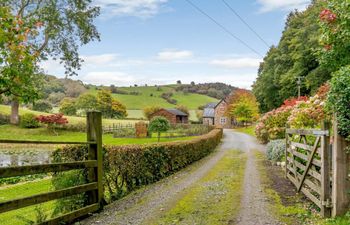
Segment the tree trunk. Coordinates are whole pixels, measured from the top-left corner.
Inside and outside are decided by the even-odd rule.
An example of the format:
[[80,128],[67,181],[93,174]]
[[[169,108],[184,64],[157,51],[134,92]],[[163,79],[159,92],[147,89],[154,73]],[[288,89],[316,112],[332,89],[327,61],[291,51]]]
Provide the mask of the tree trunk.
[[14,125],[18,125],[19,123],[19,103],[18,99],[14,98],[11,103],[11,110],[10,123]]
[[162,133],[158,132],[158,142],[160,142],[160,134]]

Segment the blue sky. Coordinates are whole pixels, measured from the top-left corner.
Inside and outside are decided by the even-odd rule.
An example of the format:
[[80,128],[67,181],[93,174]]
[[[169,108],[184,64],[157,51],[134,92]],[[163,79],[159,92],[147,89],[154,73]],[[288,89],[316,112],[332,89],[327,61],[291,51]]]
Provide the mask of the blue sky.
[[[74,79],[79,79],[87,83],[122,86],[137,84],[169,84],[180,80],[184,83],[221,82],[244,88],[250,88],[257,75],[258,66],[262,59],[261,55],[266,55],[268,47],[251,32],[229,9],[221,0],[190,0],[260,54],[260,56],[233,38],[209,19],[200,13],[184,0],[95,0],[93,4],[100,6],[102,11],[101,16],[95,21],[101,36],[101,41],[90,43],[80,49],[80,53],[85,61],[82,69]],[[284,21],[289,11],[296,8],[302,11],[310,0],[225,0],[270,45],[277,44],[284,26]],[[63,66],[56,62],[50,60],[42,64],[45,71],[56,76],[63,77]]]

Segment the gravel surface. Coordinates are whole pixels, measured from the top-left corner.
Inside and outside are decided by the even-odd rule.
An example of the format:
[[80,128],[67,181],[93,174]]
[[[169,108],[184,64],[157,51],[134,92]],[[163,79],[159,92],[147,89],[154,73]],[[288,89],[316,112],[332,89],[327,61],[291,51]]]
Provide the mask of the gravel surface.
[[234,132],[236,140],[234,144],[234,149],[238,149],[247,153],[247,161],[245,171],[244,183],[243,192],[243,197],[241,201],[241,210],[235,224],[242,225],[256,225],[281,224],[273,218],[270,214],[268,210],[269,209],[267,199],[263,191],[263,188],[260,181],[260,177],[255,160],[255,157],[253,152],[254,150],[265,151],[264,146],[257,144],[255,138],[248,135],[242,133]]
[[232,149],[236,149],[246,152],[248,156],[245,175],[242,205],[239,217],[236,222],[240,225],[279,224],[268,212],[267,201],[262,190],[261,184],[254,157],[253,150],[264,150],[263,146],[256,143],[256,139],[248,135],[225,129],[223,141],[216,151],[209,156],[191,165],[177,173],[152,185],[143,188],[130,194],[124,198],[117,201],[109,205],[100,213],[90,217],[80,223],[86,225],[107,224],[134,225],[142,224],[146,221],[151,220],[154,216],[163,211],[167,204],[180,196],[181,192],[192,185],[200,179],[224,156],[226,151]]

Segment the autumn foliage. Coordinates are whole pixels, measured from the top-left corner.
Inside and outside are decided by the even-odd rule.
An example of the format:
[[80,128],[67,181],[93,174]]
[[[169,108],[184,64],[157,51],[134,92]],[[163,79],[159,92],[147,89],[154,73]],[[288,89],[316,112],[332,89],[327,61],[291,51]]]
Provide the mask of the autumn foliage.
[[67,118],[63,117],[63,114],[59,113],[60,114],[54,114],[46,116],[44,115],[40,115],[35,118],[41,123],[46,124],[49,126],[56,125],[63,125],[68,123],[68,122]]

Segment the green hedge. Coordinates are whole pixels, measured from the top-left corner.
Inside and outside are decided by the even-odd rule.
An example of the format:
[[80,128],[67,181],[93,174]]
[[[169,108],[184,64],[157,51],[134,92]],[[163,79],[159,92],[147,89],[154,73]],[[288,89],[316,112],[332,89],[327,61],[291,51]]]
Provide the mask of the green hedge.
[[[212,152],[220,142],[222,135],[222,129],[215,129],[208,133],[192,140],[154,144],[117,146],[107,145],[103,146],[104,152],[104,175],[105,197],[107,202],[118,199],[133,190],[141,186],[155,182],[167,176],[206,156]],[[54,161],[59,162],[63,162],[81,160],[87,159],[87,146],[66,146],[57,150],[54,154]],[[64,173],[54,174],[54,179],[57,187],[62,188],[62,183],[66,183],[65,179],[70,179]],[[78,173],[84,173],[83,170]]]

